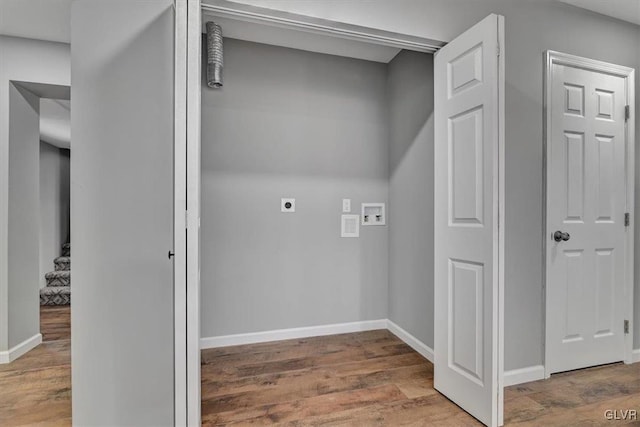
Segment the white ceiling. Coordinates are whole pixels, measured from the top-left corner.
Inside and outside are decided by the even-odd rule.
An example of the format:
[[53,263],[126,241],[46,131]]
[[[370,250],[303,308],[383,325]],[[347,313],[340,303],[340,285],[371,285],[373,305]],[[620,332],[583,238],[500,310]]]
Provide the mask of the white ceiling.
[[640,0],[559,0],[559,1],[589,10],[595,12],[639,25],[640,25]]
[[70,20],[72,0],[0,0],[0,34],[18,37],[70,43]]
[[[20,37],[70,43],[70,17],[72,0],[0,0],[0,34]],[[640,0],[559,0],[559,1],[636,24],[640,26]]]

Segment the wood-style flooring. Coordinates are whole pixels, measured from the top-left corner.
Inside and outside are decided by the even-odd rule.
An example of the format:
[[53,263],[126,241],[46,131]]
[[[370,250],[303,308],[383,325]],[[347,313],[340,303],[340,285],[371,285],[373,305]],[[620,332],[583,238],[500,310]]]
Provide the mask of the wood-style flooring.
[[[433,365],[389,332],[376,331],[203,350],[202,355],[202,416],[204,425],[285,425],[400,426],[405,425],[476,426],[478,422],[433,389]],[[505,424],[528,426],[640,425],[640,421],[606,420],[604,411],[636,409],[640,414],[640,363],[632,365],[617,364],[554,375],[551,379],[509,387],[505,392]],[[41,312],[41,327],[44,343],[10,364],[0,365],[0,426],[71,426],[70,318],[69,307],[42,307]]]
[[70,306],[41,307],[40,312],[43,343],[10,364],[0,364],[0,426],[23,426],[27,425],[50,426],[71,426],[71,391]]
[[[367,332],[202,350],[202,425],[270,425],[413,426],[476,426],[478,422],[433,389],[433,365],[388,331],[381,330]],[[628,425],[630,421],[610,421],[605,418],[605,410],[636,409],[640,418],[640,363],[632,365],[617,364],[554,375],[551,379],[509,387],[505,391],[505,424],[528,426]]]

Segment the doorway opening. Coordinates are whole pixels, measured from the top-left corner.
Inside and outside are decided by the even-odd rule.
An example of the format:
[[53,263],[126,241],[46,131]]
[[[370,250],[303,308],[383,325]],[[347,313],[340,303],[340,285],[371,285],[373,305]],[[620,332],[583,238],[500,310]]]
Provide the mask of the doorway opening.
[[[70,88],[66,86],[9,80],[8,244],[8,320],[7,324],[9,348],[0,369],[3,373],[24,373],[16,377],[20,381],[11,381],[12,375],[5,376],[2,386],[12,402],[2,402],[12,406],[3,408],[3,419],[13,425],[55,420],[63,423],[70,422],[71,412],[70,253],[71,224],[70,219]],[[33,390],[45,393],[48,397],[33,401]],[[31,403],[18,405],[13,402]]]
[[[40,274],[41,282],[40,289],[41,323],[43,314],[47,315],[57,313],[70,319],[71,287],[70,198],[70,101],[57,99],[44,98],[40,100],[40,223]],[[43,333],[43,342],[50,339]]]
[[[420,221],[429,222],[433,183],[429,165],[432,161],[433,57],[427,53],[400,51],[382,63],[229,38],[224,39],[224,87],[219,91],[202,86],[202,257],[205,261],[201,271],[202,421],[208,423],[248,422],[248,417],[265,416],[260,407],[274,405],[269,414],[277,422],[310,421],[326,422],[341,414],[313,412],[315,404],[337,398],[336,411],[346,400],[355,412],[352,423],[364,422],[366,402],[386,397],[397,401],[408,392],[413,399],[432,397],[423,406],[450,405],[444,397],[434,394],[432,364],[388,331],[388,286],[390,245],[405,252],[407,242],[390,234],[395,230],[404,234]],[[385,205],[383,225],[368,225],[361,213],[370,202]],[[413,231],[419,248],[412,257],[429,259],[430,226]],[[410,333],[423,348],[433,348],[431,327],[427,322]],[[419,323],[427,315],[422,304],[404,308],[404,314]],[[342,237],[342,221],[355,215],[356,237]],[[400,190],[411,180],[424,182],[410,197]],[[431,300],[427,280],[414,299]],[[407,163],[417,151],[427,166]],[[405,196],[421,207],[402,209]],[[286,401],[308,409],[291,412]],[[261,381],[275,382],[271,390],[260,387]],[[248,392],[239,392],[238,383],[247,383]],[[461,421],[468,422],[473,419],[461,411]],[[386,370],[393,373],[394,381],[383,377]],[[242,409],[247,405],[254,407],[258,414]]]
[[[202,348],[202,390],[189,390],[189,401],[202,404],[203,420],[221,422],[224,416],[246,416],[246,395],[233,388],[240,383],[249,384],[262,374],[279,375],[277,369],[284,364],[314,364],[306,357],[296,357],[295,363],[275,345],[276,357],[260,350],[272,342],[292,337],[295,341],[280,343],[306,355],[306,341],[319,342],[330,354],[338,334],[367,331],[344,339],[354,358],[387,354],[395,346],[407,352],[408,344],[428,359],[433,357],[433,270],[415,274],[393,282],[417,284],[398,302],[388,277],[407,273],[406,260],[411,260],[408,270],[428,268],[433,255],[433,189],[434,75],[433,46],[418,54],[407,43],[382,46],[396,50],[384,60],[361,57],[380,47],[348,50],[339,39],[329,38],[344,50],[337,52],[320,41],[313,50],[298,43],[310,34],[295,32],[295,45],[278,43],[272,29],[247,31],[248,18],[235,27],[225,24],[230,15],[212,13],[203,17],[221,24],[225,37],[224,83],[221,90],[208,89],[203,76],[206,57],[190,58],[190,67],[198,63],[198,96],[189,91],[198,119],[188,125],[194,134],[202,132],[202,172],[191,170],[191,177],[202,187],[202,216],[195,207],[196,220],[201,224],[202,288],[195,289],[197,304],[187,305],[190,316],[199,311],[199,328],[187,329],[188,339],[200,341]],[[465,42],[475,41],[449,60],[456,72],[451,84],[454,96],[481,85],[488,96],[486,123],[476,113],[455,132],[468,135],[480,128],[467,125],[474,120],[497,133],[475,134],[475,150],[457,152],[462,163],[478,166],[468,153],[487,149],[488,162],[473,176],[489,183],[481,195],[488,211],[481,213],[498,235],[498,214],[499,174],[484,176],[500,169],[497,159],[500,143],[498,117],[505,112],[498,109],[500,62],[485,58],[474,37],[486,34],[487,52],[496,52],[501,27],[497,15],[492,15]],[[470,370],[468,360],[485,357],[488,364],[476,368],[486,372],[485,384],[458,399],[470,399],[475,392],[487,393],[477,416],[492,425],[501,424],[500,312],[498,243],[486,245],[493,266],[487,267],[486,294],[496,298],[495,317],[489,316],[474,348],[467,347],[454,354],[458,365]],[[253,400],[268,407],[274,403],[254,385],[248,385]],[[476,191],[476,186],[464,171],[456,183],[458,191]],[[482,328],[476,316],[463,325],[456,323],[455,333]],[[361,343],[382,332],[378,339],[388,341],[375,351]],[[191,41],[204,53],[200,31]],[[477,64],[481,65],[487,84],[477,79]],[[201,382],[200,375],[190,374],[192,384]],[[228,346],[256,344],[257,348],[233,348]],[[402,238],[394,239],[392,230],[402,230]],[[366,218],[379,220],[379,226],[370,226]],[[241,357],[248,353],[258,353],[255,360]],[[305,396],[317,402],[328,396]],[[340,23],[325,23],[330,28],[340,28]],[[473,354],[463,360],[460,351]],[[475,303],[485,304],[475,293]],[[466,376],[458,371],[445,374]],[[235,366],[233,353],[240,355]],[[249,12],[255,18],[258,7]],[[461,271],[460,280],[469,278]]]

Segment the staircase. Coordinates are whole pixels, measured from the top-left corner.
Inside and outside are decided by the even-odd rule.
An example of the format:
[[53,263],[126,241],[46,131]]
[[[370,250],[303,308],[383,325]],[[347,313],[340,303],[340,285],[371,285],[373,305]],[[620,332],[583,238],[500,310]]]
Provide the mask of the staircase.
[[63,250],[62,256],[56,258],[54,261],[55,270],[45,274],[46,286],[40,290],[40,305],[54,306],[69,305],[71,297],[70,284],[70,243],[65,243],[62,248]]

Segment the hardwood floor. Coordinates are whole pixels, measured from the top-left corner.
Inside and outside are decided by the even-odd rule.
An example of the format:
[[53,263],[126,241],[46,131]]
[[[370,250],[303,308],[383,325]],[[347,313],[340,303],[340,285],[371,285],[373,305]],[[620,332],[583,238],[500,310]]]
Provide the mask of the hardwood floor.
[[[390,426],[411,425],[476,426],[478,422],[433,389],[433,365],[389,332],[381,330],[367,332],[203,350],[202,355],[202,425],[268,425],[272,424],[297,425]],[[634,409],[640,412],[640,363],[633,365],[617,364],[555,375],[551,379],[510,387],[505,390],[505,425],[541,426],[621,425],[630,421],[608,421],[604,415],[606,409]]]
[[41,332],[43,336],[43,342],[65,340],[70,340],[71,336],[70,324],[70,306],[41,306],[40,311],[40,320]]
[[[614,425],[630,424],[640,426],[640,363],[628,365],[618,363],[552,375],[550,379],[508,387],[505,391],[505,423],[521,426],[563,426]],[[622,417],[621,410],[637,410],[636,420],[607,420],[604,412],[608,410],[618,410],[618,417]]]
[[[395,426],[408,425],[475,426],[480,424],[432,388],[433,366],[390,332],[381,330],[368,332],[204,350],[202,354],[202,425],[292,425]],[[640,409],[640,363],[632,365],[617,364],[554,375],[551,379],[509,387],[505,392],[505,424],[523,426],[640,425],[640,421],[605,420],[605,410]],[[11,364],[0,365],[0,426],[71,426],[70,339],[70,311],[68,307],[42,307],[41,324],[44,343]]]
[[23,426],[36,424],[40,426],[71,426],[71,384],[70,353],[70,307],[65,307],[41,307],[41,331],[43,335],[43,343],[10,364],[0,364],[0,426]]
[[447,421],[453,425],[476,425],[475,420],[432,389],[433,368],[431,364],[389,332],[384,330],[206,350],[202,351],[202,425],[290,424],[295,425],[398,425],[412,423],[430,424]]

